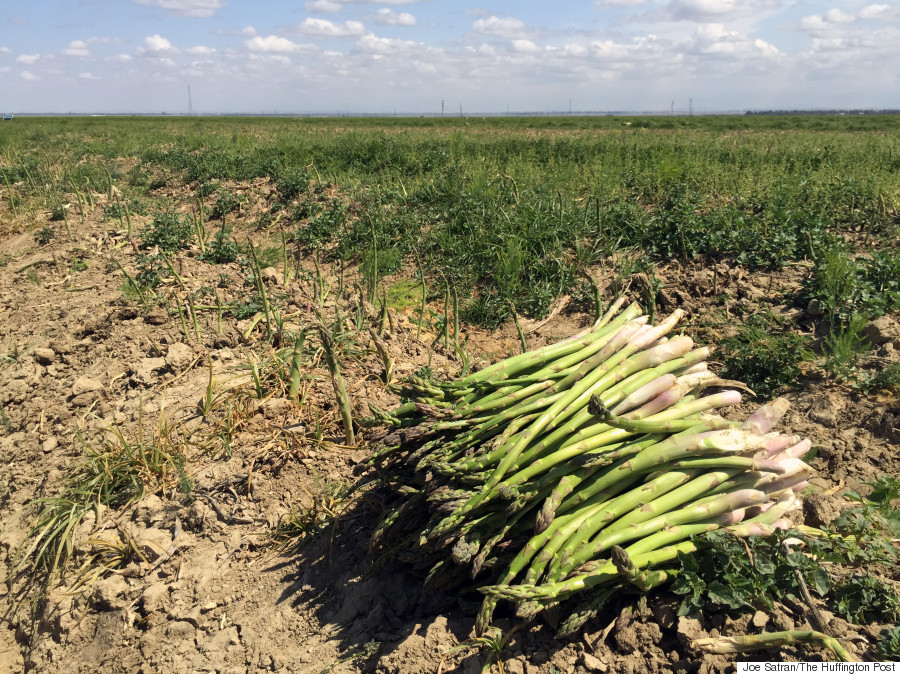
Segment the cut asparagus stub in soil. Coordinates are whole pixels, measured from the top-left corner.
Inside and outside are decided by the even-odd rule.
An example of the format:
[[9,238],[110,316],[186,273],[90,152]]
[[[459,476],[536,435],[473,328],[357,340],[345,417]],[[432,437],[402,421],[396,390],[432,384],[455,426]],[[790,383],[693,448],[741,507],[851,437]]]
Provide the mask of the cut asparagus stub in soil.
[[[500,602],[514,602],[518,616],[532,617],[544,611],[570,631],[580,625],[618,593],[650,590],[671,580],[676,557],[704,546],[703,534],[720,528],[739,536],[764,536],[791,523],[801,504],[796,493],[813,473],[801,459],[809,449],[809,441],[774,430],[788,408],[782,399],[762,406],[742,423],[716,414],[740,402],[742,384],[719,380],[706,362],[710,349],[696,348],[689,337],[671,335],[681,311],[651,326],[636,306],[617,302],[594,327],[573,338],[498,362],[459,381],[438,383],[409,379],[417,403],[377,414],[389,426],[401,419],[405,432],[398,443],[378,453],[377,464],[395,498],[373,540],[372,550],[381,560],[391,554],[429,571],[428,586],[465,592],[475,586],[486,596],[476,623],[479,635],[487,631]],[[560,615],[571,596],[583,599],[572,616]],[[705,396],[699,393],[709,385],[725,389]]]

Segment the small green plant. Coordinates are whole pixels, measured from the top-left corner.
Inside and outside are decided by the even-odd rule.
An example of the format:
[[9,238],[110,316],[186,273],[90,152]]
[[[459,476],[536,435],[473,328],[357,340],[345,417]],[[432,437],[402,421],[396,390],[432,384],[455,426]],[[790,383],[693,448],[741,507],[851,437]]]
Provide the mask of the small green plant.
[[88,270],[90,266],[86,259],[81,255],[76,255],[73,259],[69,267],[69,272],[75,273]]
[[724,339],[720,345],[723,358],[723,375],[746,383],[759,397],[768,398],[796,380],[801,373],[800,363],[811,358],[812,354],[808,347],[808,339],[785,328],[773,317],[753,314],[741,327],[735,336]]
[[225,215],[229,214],[240,209],[241,205],[245,199],[242,195],[237,195],[229,190],[220,189],[217,193],[217,199],[210,212],[210,217],[213,218],[223,219]]
[[829,599],[829,608],[849,622],[856,624],[867,624],[873,622],[896,624],[900,619],[900,596],[888,583],[869,575],[855,574],[835,585],[832,595]]
[[288,202],[307,192],[309,183],[309,177],[305,169],[299,168],[293,168],[287,170],[278,180],[276,186],[281,199]]
[[873,375],[867,375],[859,379],[856,387],[865,393],[874,392],[884,392],[889,393],[895,396],[900,396],[900,363],[895,362],[888,365]]
[[158,256],[143,255],[137,259],[137,266],[138,272],[134,279],[139,285],[145,288],[154,289],[158,287],[162,284],[163,279],[169,276],[170,272],[168,268]]
[[200,257],[201,260],[215,264],[221,264],[230,263],[236,261],[240,253],[240,247],[236,241],[230,236],[230,231],[222,227],[216,234],[211,242],[207,244],[206,251]]
[[863,331],[868,322],[867,318],[859,314],[853,314],[845,322],[838,322],[833,326],[824,343],[826,356],[825,369],[833,376],[838,379],[849,379],[854,376],[856,369],[855,363],[866,343]]
[[723,605],[731,609],[764,606],[772,609],[776,600],[786,597],[796,600],[801,594],[795,571],[800,570],[810,588],[822,597],[830,590],[829,575],[814,560],[799,552],[786,550],[782,544],[788,533],[779,532],[768,538],[749,538],[745,541],[751,552],[749,556],[744,542],[725,531],[714,531],[703,537],[704,543],[699,552],[679,557],[681,568],[672,585],[673,592],[684,596],[678,615],[686,615],[707,606],[711,602]]
[[334,523],[347,506],[352,492],[350,483],[341,480],[325,481],[317,477],[311,490],[304,489],[310,504],[295,511],[279,521],[271,535],[269,541],[279,552],[296,552],[313,537]]
[[230,310],[233,316],[238,320],[244,320],[252,317],[258,313],[264,312],[264,303],[259,295],[250,295],[242,302],[237,304],[231,305]]
[[39,245],[43,246],[49,244],[51,240],[55,237],[55,232],[54,228],[48,225],[34,233],[35,242]]
[[73,534],[88,512],[101,506],[119,508],[134,502],[147,492],[160,494],[181,481],[185,460],[180,448],[172,443],[169,429],[160,424],[159,431],[151,437],[145,437],[142,430],[136,439],[128,438],[117,428],[109,429],[107,437],[94,445],[78,435],[86,453],[85,459],[68,478],[59,496],[39,500],[42,508],[17,553],[14,573],[30,565],[32,578],[43,577],[46,584],[65,570],[73,553]]
[[896,661],[900,660],[900,626],[889,629],[882,629],[875,650],[875,654],[878,659],[882,661]]
[[190,217],[179,217],[176,213],[168,212],[166,213],[158,213],[154,218],[150,226],[142,232],[143,240],[142,248],[149,248],[157,246],[164,252],[175,252],[188,247],[192,242],[196,232]]

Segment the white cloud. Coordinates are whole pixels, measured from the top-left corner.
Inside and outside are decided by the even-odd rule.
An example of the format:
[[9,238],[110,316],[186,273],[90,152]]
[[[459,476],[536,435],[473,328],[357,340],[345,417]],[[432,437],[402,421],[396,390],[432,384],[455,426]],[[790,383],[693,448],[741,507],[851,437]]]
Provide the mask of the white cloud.
[[21,79],[28,81],[36,81],[40,79],[32,73],[28,71],[22,71],[20,74]]
[[226,3],[221,0],[134,0],[137,4],[148,5],[159,7],[173,14],[190,17],[201,18],[206,18],[214,16],[218,11],[226,6]]
[[265,37],[257,36],[245,42],[245,44],[250,51],[262,53],[294,53],[303,51],[309,48],[307,45],[298,44],[286,38],[272,35]]
[[839,9],[835,8],[826,12],[824,16],[826,21],[830,23],[850,23],[854,21],[854,16],[846,13]]
[[875,4],[864,7],[859,13],[859,17],[863,19],[868,19],[879,18],[888,12],[892,8],[888,5],[884,4]]
[[647,0],[597,0],[595,4],[599,7],[618,6],[635,6],[644,4]]
[[8,66],[2,66],[4,67],[0,67],[0,74],[2,74],[7,73],[11,71],[11,68]]
[[311,18],[306,18],[298,27],[298,31],[302,34],[310,36],[329,37],[340,37],[364,35],[366,31],[364,26],[361,22],[355,21],[347,21],[343,23],[337,23],[329,21],[325,19]]
[[586,55],[588,53],[588,49],[581,44],[573,43],[568,43],[562,48],[562,52],[570,56],[574,56],[578,57]]
[[307,12],[330,13],[335,13],[340,11],[343,7],[343,3],[332,0],[312,0],[305,3],[305,8]]
[[195,55],[208,55],[216,53],[217,49],[201,45],[191,47],[185,50],[187,53]]
[[150,56],[168,53],[175,53],[178,51],[169,40],[157,34],[145,38],[142,46],[138,48],[139,52]]
[[0,48],[0,54],[8,54],[12,53],[12,50],[7,47],[3,46],[1,47]]
[[476,20],[473,24],[472,31],[478,34],[487,35],[494,35],[509,38],[521,37],[526,31],[526,27],[524,22],[518,19],[510,17],[506,18],[502,18],[492,15],[490,17]]
[[77,76],[81,79],[90,80],[100,80],[101,78],[89,72],[82,72]]
[[535,53],[540,51],[536,44],[530,40],[526,39],[516,39],[511,42],[514,50],[514,51],[522,53]]
[[288,55],[276,53],[266,53],[262,54],[254,53],[249,55],[250,61],[258,61],[268,63],[278,63],[282,65],[290,65],[291,61]]
[[388,8],[380,8],[375,15],[375,22],[382,25],[415,26],[417,22],[415,16],[407,12],[402,12],[398,13]]
[[61,52],[65,55],[80,58],[85,58],[91,55],[87,42],[80,40],[71,41],[67,48]]
[[421,44],[413,41],[378,37],[371,32],[357,40],[357,46],[361,51],[372,54],[381,55],[394,54],[411,50]]
[[40,58],[40,54],[22,54],[15,59],[15,62],[28,65],[33,64]]
[[734,0],[673,0],[670,7],[673,16],[678,19],[695,20],[711,17],[727,15],[735,12],[741,6]]

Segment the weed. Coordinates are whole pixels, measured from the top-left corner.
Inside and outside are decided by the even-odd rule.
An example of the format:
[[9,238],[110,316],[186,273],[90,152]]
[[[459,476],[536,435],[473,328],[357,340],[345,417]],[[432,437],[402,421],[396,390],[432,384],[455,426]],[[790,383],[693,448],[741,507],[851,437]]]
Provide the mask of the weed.
[[210,217],[215,218],[224,219],[224,216],[240,209],[241,205],[245,199],[242,195],[237,195],[231,191],[220,189],[217,193],[217,199],[210,212]]
[[34,233],[35,242],[39,245],[43,246],[49,244],[51,240],[55,237],[55,229],[48,225],[39,230]]
[[51,211],[49,219],[52,223],[53,222],[65,221],[67,217],[67,213],[69,206],[68,204],[60,204],[55,205]]
[[289,202],[307,192],[309,183],[309,176],[305,170],[301,168],[293,168],[285,172],[277,181],[277,189],[280,196],[284,201]]
[[799,364],[813,356],[808,347],[809,339],[792,332],[771,315],[757,315],[750,317],[741,327],[736,335],[722,340],[720,347],[723,358],[723,375],[744,382],[760,397],[768,398],[797,379],[801,372]]
[[896,363],[889,364],[873,375],[867,375],[858,379],[856,387],[865,393],[874,392],[886,392],[896,396],[900,396],[900,363]]
[[348,499],[351,493],[351,483],[339,480],[324,482],[317,477],[311,489],[303,488],[309,500],[309,505],[294,511],[285,518],[280,519],[270,537],[270,542],[279,552],[296,552],[314,536],[333,524],[349,504]]
[[844,323],[837,323],[826,337],[824,342],[826,358],[825,369],[834,377],[840,379],[850,379],[855,373],[855,361],[867,342],[862,332],[868,323],[868,319],[860,314],[853,314]]
[[73,534],[86,514],[103,506],[115,509],[128,505],[138,499],[148,490],[154,493],[163,493],[183,475],[184,457],[168,436],[168,430],[161,425],[154,438],[145,438],[141,429],[138,439],[128,439],[116,428],[109,429],[107,436],[97,447],[78,436],[86,452],[86,458],[67,479],[59,496],[40,500],[42,508],[17,553],[16,572],[29,563],[34,574],[41,575],[49,580],[64,571],[73,552]]
[[832,595],[829,599],[829,608],[849,622],[856,624],[867,624],[872,622],[889,623],[893,624],[900,621],[900,596],[890,585],[872,576],[855,574],[835,585]]
[[230,236],[230,231],[223,227],[217,232],[212,241],[207,245],[206,250],[200,257],[201,260],[215,264],[221,264],[230,263],[236,261],[240,253],[240,247],[236,241]]
[[881,630],[875,650],[876,658],[882,661],[889,661],[894,662],[900,660],[900,626],[891,629],[885,628]]
[[163,280],[169,276],[170,272],[167,266],[162,262],[158,256],[143,255],[138,258],[137,263],[138,274],[135,277],[135,281],[143,288],[155,289],[161,285]]
[[787,552],[781,542],[788,536],[784,531],[767,538],[749,538],[746,542],[752,554],[747,554],[745,542],[726,532],[714,531],[703,537],[704,545],[698,553],[679,556],[681,568],[672,586],[674,592],[684,596],[678,614],[685,615],[700,609],[712,602],[736,609],[761,605],[772,609],[775,601],[785,597],[795,599],[801,594],[794,569],[801,571],[810,588],[822,597],[831,589],[828,575],[815,561],[800,552]]
[[143,242],[142,247],[147,248],[158,246],[163,252],[176,252],[189,246],[195,235],[194,225],[189,217],[179,217],[175,212],[157,213],[150,226],[142,232]]
[[264,311],[264,304],[260,296],[256,295],[250,295],[242,303],[229,306],[231,314],[238,320],[244,320]]
[[88,270],[90,266],[85,257],[79,254],[74,257],[69,267],[69,272],[75,273]]

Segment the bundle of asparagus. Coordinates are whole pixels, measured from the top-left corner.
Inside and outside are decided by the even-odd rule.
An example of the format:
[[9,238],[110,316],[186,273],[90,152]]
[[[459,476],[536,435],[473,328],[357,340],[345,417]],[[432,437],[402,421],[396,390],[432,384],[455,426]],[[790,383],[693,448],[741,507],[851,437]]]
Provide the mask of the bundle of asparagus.
[[697,549],[693,536],[723,527],[737,536],[766,535],[792,525],[788,517],[801,506],[796,495],[812,472],[801,459],[810,448],[810,441],[770,432],[788,407],[783,399],[763,406],[743,423],[729,421],[711,412],[740,402],[740,393],[729,389],[703,396],[703,388],[742,385],[720,380],[707,369],[708,349],[695,347],[688,336],[667,337],[683,314],[679,310],[654,327],[636,304],[626,308],[620,299],[589,330],[559,343],[507,359],[455,382],[435,383],[411,377],[405,391],[413,400],[390,413],[373,408],[376,420],[396,427],[371,459],[400,497],[372,538],[372,551],[396,555],[429,572],[426,583],[456,589],[473,580],[485,597],[477,622],[479,633],[487,629],[500,599],[517,604],[517,615],[528,618],[541,613],[554,620],[563,601],[573,605],[559,629],[563,635],[575,631],[616,593],[629,588],[646,591],[670,580],[677,555]]

